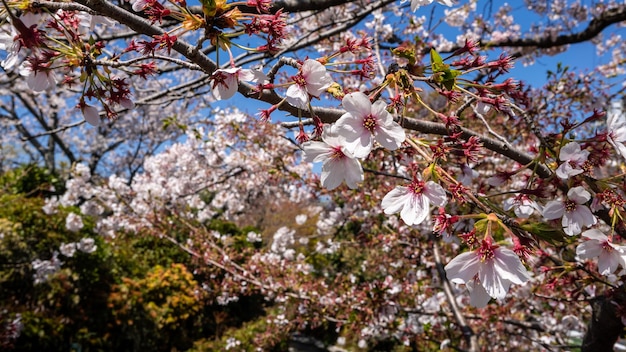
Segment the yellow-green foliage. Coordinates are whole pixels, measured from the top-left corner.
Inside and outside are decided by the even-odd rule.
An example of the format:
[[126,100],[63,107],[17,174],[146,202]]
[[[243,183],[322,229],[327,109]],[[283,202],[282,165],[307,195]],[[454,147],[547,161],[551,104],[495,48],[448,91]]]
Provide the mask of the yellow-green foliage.
[[147,316],[157,325],[158,329],[173,328],[199,310],[200,306],[199,287],[192,275],[183,264],[172,264],[167,269],[159,265],[154,267],[147,273],[146,277],[141,279],[123,278],[121,284],[114,286],[109,298],[109,306],[112,310],[118,324],[131,323],[136,316]]

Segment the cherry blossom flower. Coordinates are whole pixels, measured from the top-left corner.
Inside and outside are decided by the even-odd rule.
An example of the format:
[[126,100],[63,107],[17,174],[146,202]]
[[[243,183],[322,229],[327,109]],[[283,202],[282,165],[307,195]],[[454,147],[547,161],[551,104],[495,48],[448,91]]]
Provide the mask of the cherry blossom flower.
[[619,265],[626,269],[626,247],[615,245],[611,241],[607,236],[597,229],[591,229],[582,233],[582,236],[587,238],[588,240],[577,246],[576,253],[580,259],[589,259],[598,258],[598,271],[603,275],[609,275],[615,272]]
[[[434,1],[432,0],[411,0],[411,11],[415,12],[419,7],[429,5]],[[451,0],[437,0],[438,3],[448,6],[453,6],[454,2]]]
[[[0,62],[0,66],[7,70],[11,69],[20,63],[25,55],[20,55],[22,46],[35,51],[42,41],[42,31],[39,31],[36,26],[42,16],[38,14],[30,13],[24,14],[17,19],[19,24],[8,26],[11,31],[6,31],[5,26],[0,33],[0,50],[7,51],[6,57]],[[16,25],[22,28],[23,33],[17,30]],[[10,16],[6,21],[11,22]]]
[[382,202],[382,206],[385,214],[392,214],[400,212],[400,216],[405,223],[410,226],[422,223],[429,215],[430,211],[429,207],[431,202],[438,206],[444,206],[447,201],[445,190],[438,184],[432,181],[425,182],[415,179],[408,187],[398,186],[384,196]]
[[597,220],[589,208],[583,204],[591,199],[591,194],[581,186],[577,186],[570,189],[567,194],[567,200],[563,201],[555,200],[547,203],[543,210],[543,216],[548,220],[554,220],[562,217],[562,224],[564,232],[570,236],[576,235],[581,233],[583,227],[587,227],[596,224]]
[[626,114],[621,103],[619,102],[613,102],[607,114],[607,126],[608,130],[607,141],[626,159],[626,145],[623,144],[626,142]]
[[69,213],[66,219],[66,229],[69,231],[73,232],[77,232],[81,229],[82,229],[84,225],[81,216],[74,213]]
[[512,283],[522,285],[530,279],[529,273],[524,266],[515,252],[506,248],[497,245],[493,245],[491,238],[483,240],[481,246],[474,251],[462,253],[456,257],[449,263],[445,267],[448,278],[451,282],[465,284],[470,288],[472,295],[471,303],[477,306],[486,305],[489,300],[485,300],[484,292],[477,286],[482,286],[485,292],[491,297],[498,299],[504,299]]
[[345,95],[342,101],[342,106],[348,111],[340,117],[336,124],[340,134],[344,138],[349,151],[357,157],[366,157],[370,152],[373,146],[374,141],[378,142],[384,147],[390,150],[396,150],[404,141],[406,137],[404,129],[397,123],[393,119],[391,115],[386,109],[386,104],[382,101],[376,101],[373,105],[365,94],[360,92],[355,92]]
[[535,210],[540,210],[538,205],[525,194],[520,194],[514,197],[509,198],[504,201],[503,209],[506,211],[513,209],[517,217],[522,218],[528,218],[532,215]]
[[89,254],[95,252],[97,249],[97,245],[95,244],[95,240],[92,238],[83,238],[78,242],[77,247],[77,249],[82,252]]
[[26,61],[22,63],[19,69],[19,74],[27,78],[26,80],[29,87],[31,89],[35,92],[41,92],[50,87],[56,85],[56,80],[53,71],[48,69],[33,69],[32,62],[30,61]]
[[251,82],[261,81],[266,77],[260,71],[256,71],[234,67],[231,68],[219,69],[214,72],[212,77],[213,81],[213,95],[218,100],[226,100],[234,96],[237,91],[238,87],[240,81],[253,81]]
[[363,171],[361,165],[345,147],[342,143],[343,141],[337,133],[335,126],[330,126],[326,125],[322,134],[322,142],[314,141],[310,141],[303,144],[304,156],[305,161],[310,162],[322,162],[321,182],[324,187],[331,190],[339,186],[344,180],[349,188],[353,189],[357,188],[358,183],[362,182],[364,178]]
[[296,83],[288,87],[286,94],[286,100],[292,105],[304,109],[308,109],[309,96],[319,97],[333,82],[324,65],[315,60],[307,59],[300,68],[300,72],[295,76],[293,78]]
[[566,179],[584,172],[583,166],[587,159],[590,151],[582,150],[579,144],[575,142],[570,142],[562,147],[559,154],[559,159],[564,162],[557,168],[556,173],[557,176],[562,179]]

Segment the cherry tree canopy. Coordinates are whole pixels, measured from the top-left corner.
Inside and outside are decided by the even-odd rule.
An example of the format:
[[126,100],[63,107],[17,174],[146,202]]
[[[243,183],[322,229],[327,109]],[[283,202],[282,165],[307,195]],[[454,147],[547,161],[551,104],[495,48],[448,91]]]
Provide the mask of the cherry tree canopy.
[[[52,170],[71,170],[64,194],[48,199],[45,211],[53,213],[61,207],[80,206],[80,216],[68,217],[68,227],[81,228],[81,217],[92,217],[101,235],[114,240],[120,231],[153,235],[176,244],[195,259],[218,303],[226,305],[246,295],[261,294],[274,305],[267,331],[252,342],[263,349],[273,345],[279,332],[305,331],[323,327],[336,333],[338,344],[363,349],[385,343],[424,349],[555,349],[610,350],[621,335],[626,317],[626,246],[624,161],[626,157],[626,117],[623,104],[626,4],[613,1],[527,1],[512,5],[479,0],[269,1],[102,0],[52,1],[3,0],[0,16],[2,167],[33,160]],[[207,229],[206,222],[219,217],[264,229],[262,234],[250,232],[243,246],[227,235]],[[298,208],[295,221],[270,225],[263,206]],[[314,173],[310,163],[321,163],[321,170]],[[176,228],[184,237],[170,235]]]

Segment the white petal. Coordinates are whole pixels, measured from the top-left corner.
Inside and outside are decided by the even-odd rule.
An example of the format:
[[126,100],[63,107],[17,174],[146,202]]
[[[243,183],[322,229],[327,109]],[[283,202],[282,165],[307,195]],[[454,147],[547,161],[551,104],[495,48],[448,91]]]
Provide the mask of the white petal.
[[444,206],[447,202],[447,197],[445,191],[442,186],[437,183],[432,181],[427,181],[424,187],[423,193],[434,205],[439,206]]
[[342,105],[344,109],[357,119],[361,120],[372,113],[372,105],[368,97],[364,93],[358,92],[354,92],[345,95],[342,101]]
[[400,125],[393,121],[391,123],[385,126],[381,126],[375,130],[375,140],[379,143],[385,148],[389,150],[397,150],[404,141],[406,137],[405,131]]
[[317,141],[307,141],[303,145],[304,158],[305,162],[323,162],[329,159],[332,152],[332,147],[326,143]]
[[300,86],[296,84],[292,84],[294,85],[289,86],[286,92],[286,98],[287,102],[293,106],[303,109],[307,109],[309,100],[308,93]]
[[100,123],[100,119],[98,110],[95,107],[88,105],[81,109],[85,120],[91,125],[97,127]]
[[499,273],[496,269],[494,261],[487,261],[482,265],[480,270],[478,274],[481,284],[489,295],[494,298],[503,299],[508,291],[510,285],[509,281],[502,278]]
[[471,305],[477,308],[483,308],[488,304],[492,297],[489,295],[481,284],[475,280],[471,280],[466,285],[470,293],[470,305]]
[[499,247],[494,250],[494,268],[499,276],[516,284],[523,284],[530,279],[530,275],[524,266],[516,253],[509,249],[501,247]]
[[472,251],[470,252],[466,252],[461,254],[456,257],[445,266],[446,275],[449,280],[456,283],[466,283],[473,279],[479,271],[482,265],[476,252]]
[[398,186],[385,195],[382,201],[382,207],[385,214],[393,214],[399,212],[405,205],[408,201],[411,196],[407,187]]
[[604,242],[608,241],[608,238],[604,233],[597,229],[591,229],[582,233],[582,236],[587,238],[590,239],[602,242]]
[[427,198],[422,194],[410,194],[409,201],[405,203],[405,205],[400,214],[402,219],[406,224],[410,226],[422,223],[429,215],[429,202]]
[[576,186],[578,187],[573,187],[568,191],[567,195],[568,199],[572,200],[578,204],[583,204],[590,200],[592,195],[581,186]]
[[559,154],[559,159],[562,161],[567,161],[575,159],[577,155],[581,153],[581,148],[579,144],[575,142],[569,142],[569,143],[562,147]]
[[543,215],[547,220],[551,220],[561,218],[565,212],[565,208],[563,202],[559,201],[551,201],[546,204],[546,205],[543,210]]
[[598,272],[603,275],[609,275],[613,273],[618,267],[621,263],[620,253],[615,251],[610,252],[603,250],[599,257],[598,262]]
[[594,240],[588,240],[578,245],[576,249],[576,254],[582,259],[590,259],[594,258],[599,257],[603,250],[601,242]]

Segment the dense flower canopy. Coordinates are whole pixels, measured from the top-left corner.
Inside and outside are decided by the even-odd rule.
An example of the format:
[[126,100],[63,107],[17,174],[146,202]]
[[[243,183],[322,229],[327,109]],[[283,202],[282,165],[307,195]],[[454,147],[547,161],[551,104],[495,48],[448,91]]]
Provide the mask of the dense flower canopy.
[[[18,333],[0,333],[0,347],[34,341],[31,336],[55,336],[46,326],[61,326],[57,332],[72,341],[59,342],[65,348],[106,349],[95,345],[116,336],[116,330],[141,339],[146,330],[162,341],[164,350],[281,350],[302,332],[347,350],[480,350],[481,346],[502,350],[575,349],[609,350],[622,333],[626,315],[626,114],[624,104],[626,4],[601,0],[591,2],[528,0],[514,5],[483,0],[276,1],[77,0],[72,2],[6,0],[0,5],[0,129],[4,140],[0,149],[0,179],[5,191],[38,199],[36,214],[45,214],[51,222],[16,217],[23,203],[1,197],[0,252],[14,256],[1,259],[15,265],[0,269],[10,288],[21,279],[30,287],[6,294],[0,309],[3,326],[18,328],[22,320],[23,342]],[[100,327],[114,330],[69,332],[81,324],[80,314],[51,313],[56,309],[83,307],[85,280],[108,277],[106,291],[95,294],[112,312]],[[155,297],[183,297],[161,306],[153,296],[151,277],[180,282],[172,296],[158,292]],[[32,172],[25,168],[23,179],[6,172],[21,171],[15,164],[42,165],[50,174]],[[136,248],[150,248],[142,272],[125,261],[141,262]],[[583,46],[594,66],[582,67],[582,56],[570,54]],[[67,303],[59,292],[75,289]],[[40,235],[29,232],[29,228],[45,228]]]

